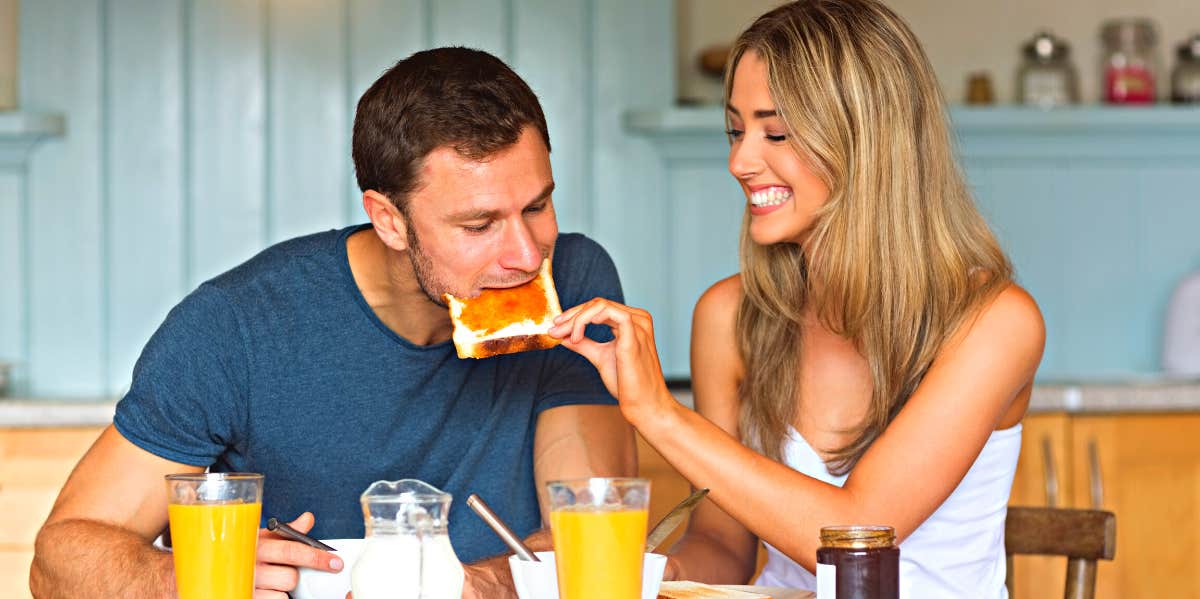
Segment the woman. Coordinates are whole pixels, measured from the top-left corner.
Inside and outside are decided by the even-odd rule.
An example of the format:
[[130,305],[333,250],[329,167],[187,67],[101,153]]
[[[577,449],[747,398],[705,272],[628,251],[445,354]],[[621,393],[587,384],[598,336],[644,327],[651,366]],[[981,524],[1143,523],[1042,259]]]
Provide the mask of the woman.
[[[712,501],[699,508],[670,559],[668,576],[713,582],[743,582],[754,572],[757,539],[767,542],[770,558],[758,584],[811,588],[820,527],[835,524],[884,524],[894,527],[901,545],[901,597],[1004,597],[1003,520],[1020,444],[1020,427],[1044,344],[1044,324],[1034,300],[1012,282],[1011,266],[972,202],[953,159],[945,111],[932,70],[916,38],[897,15],[875,0],[803,0],[763,14],[735,43],[726,76],[725,95],[731,171],[749,200],[742,225],[740,273],[710,287],[695,307],[692,337],[693,413],[676,402],[664,385],[648,313],[600,299],[569,309],[551,332],[596,365],[627,419],[696,487],[709,487]],[[616,340],[598,345],[582,336],[588,323],[609,324]]]

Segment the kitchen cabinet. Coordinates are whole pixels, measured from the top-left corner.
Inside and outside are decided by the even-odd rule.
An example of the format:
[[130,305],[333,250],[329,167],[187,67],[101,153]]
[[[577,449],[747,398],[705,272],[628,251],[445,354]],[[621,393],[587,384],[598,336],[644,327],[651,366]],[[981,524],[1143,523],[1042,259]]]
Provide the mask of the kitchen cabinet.
[[[1030,415],[1025,422],[1022,451],[1011,499],[1013,505],[1046,505],[1046,447],[1058,476],[1059,507],[1092,508],[1097,498],[1101,508],[1117,514],[1117,547],[1114,561],[1099,561],[1096,597],[1102,599],[1147,597],[1200,598],[1200,554],[1195,549],[1200,539],[1200,413],[1134,413],[1080,414],[1051,413]],[[1064,558],[1019,556],[1014,563],[1017,599],[1061,598],[1066,565]]]
[[1117,514],[1117,547],[1114,562],[1099,562],[1097,578],[1097,598],[1170,597],[1177,599],[1200,599],[1200,470],[1200,414],[1126,414],[1122,415],[1081,415],[1072,418],[1072,466],[1076,506],[1085,507],[1091,467],[1087,449],[1090,442],[1095,442],[1103,494],[1103,508]]
[[98,427],[57,429],[0,429],[0,597],[15,599],[29,599],[28,578],[35,536],[49,512],[60,489],[76,463],[103,430]]

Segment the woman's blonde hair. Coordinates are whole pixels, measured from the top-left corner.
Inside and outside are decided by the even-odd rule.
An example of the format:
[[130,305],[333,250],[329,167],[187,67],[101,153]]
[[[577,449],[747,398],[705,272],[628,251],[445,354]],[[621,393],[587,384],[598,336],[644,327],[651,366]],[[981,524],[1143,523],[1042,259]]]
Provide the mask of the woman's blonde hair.
[[725,103],[729,102],[735,68],[746,52],[754,52],[767,65],[769,90],[793,148],[823,180],[831,192],[803,244],[756,245],[748,236],[749,215],[743,218],[740,249],[742,296],[737,313],[737,340],[746,369],[740,388],[742,437],[748,445],[778,461],[789,425],[794,421],[799,388],[798,370],[804,314],[810,305],[824,327],[852,341],[867,361],[873,386],[868,412],[845,447],[829,448],[828,470],[836,475],[848,472],[905,404],[948,337],[966,318],[1011,282],[1012,267],[970,197],[954,158],[944,103],[933,71],[917,39],[899,16],[876,0],[801,0],[764,14],[735,41],[725,76]]

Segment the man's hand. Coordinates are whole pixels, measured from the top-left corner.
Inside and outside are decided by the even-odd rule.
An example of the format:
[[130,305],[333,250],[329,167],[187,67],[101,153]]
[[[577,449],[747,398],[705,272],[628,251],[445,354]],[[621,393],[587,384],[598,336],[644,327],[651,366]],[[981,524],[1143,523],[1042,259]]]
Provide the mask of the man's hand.
[[[330,572],[339,572],[344,566],[343,562],[336,554],[311,547],[299,542],[286,539],[264,529],[260,529],[257,556],[254,599],[287,599],[288,593],[296,588],[299,576],[299,566]],[[288,525],[301,532],[307,533],[315,523],[315,518],[310,512],[306,512]]]
[[464,565],[465,578],[464,582],[463,599],[516,599],[516,594],[509,567],[507,557],[497,557],[473,564]]

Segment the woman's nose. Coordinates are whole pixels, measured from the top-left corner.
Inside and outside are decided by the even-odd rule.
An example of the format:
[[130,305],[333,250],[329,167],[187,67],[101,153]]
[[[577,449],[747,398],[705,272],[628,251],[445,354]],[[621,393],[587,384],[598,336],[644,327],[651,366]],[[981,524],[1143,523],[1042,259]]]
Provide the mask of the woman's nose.
[[762,164],[762,157],[758,147],[753,141],[744,139],[731,145],[729,159],[729,171],[736,178],[740,180],[748,180],[761,173],[763,169]]

